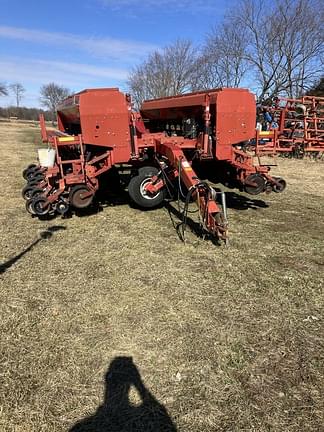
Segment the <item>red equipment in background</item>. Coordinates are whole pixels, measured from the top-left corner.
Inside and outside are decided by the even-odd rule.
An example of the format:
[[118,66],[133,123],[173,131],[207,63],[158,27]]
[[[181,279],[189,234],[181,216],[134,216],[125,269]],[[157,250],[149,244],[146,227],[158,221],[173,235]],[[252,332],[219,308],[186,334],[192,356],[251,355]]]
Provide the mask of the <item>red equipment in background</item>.
[[255,120],[256,112],[254,95],[243,89],[219,89],[148,101],[143,102],[140,113],[132,112],[130,96],[122,93],[116,88],[84,90],[64,100],[57,109],[58,131],[47,131],[43,118],[41,124],[42,137],[55,151],[55,163],[48,166],[29,166],[22,175],[29,181],[23,192],[28,212],[39,216],[55,211],[62,214],[66,213],[70,207],[83,208],[90,205],[97,190],[102,174],[125,166],[131,170],[131,178],[128,185],[128,193],[136,204],[144,208],[152,208],[161,204],[169,190],[178,185],[179,191],[185,190],[185,212],[191,198],[197,202],[203,228],[220,239],[227,239],[227,223],[225,198],[222,193],[222,206],[217,202],[215,190],[205,181],[200,180],[197,174],[205,178],[211,177],[226,184],[239,187],[252,194],[272,191],[281,192],[285,186],[284,180],[270,176],[270,166],[254,165],[253,156],[245,151],[245,145],[255,138]]
[[277,98],[272,105],[267,107],[272,117],[278,125],[277,129],[259,132],[256,141],[257,145],[255,151],[259,155],[282,153],[292,154],[298,157],[302,157],[306,154],[322,154],[324,151],[324,97],[304,96],[296,99],[288,98]]

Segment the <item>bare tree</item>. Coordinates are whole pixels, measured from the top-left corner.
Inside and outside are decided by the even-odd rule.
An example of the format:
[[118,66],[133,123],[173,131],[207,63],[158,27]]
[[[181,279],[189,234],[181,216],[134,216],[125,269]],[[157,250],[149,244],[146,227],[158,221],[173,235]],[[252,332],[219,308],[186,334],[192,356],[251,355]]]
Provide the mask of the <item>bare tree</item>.
[[70,90],[53,82],[42,86],[40,90],[40,101],[42,105],[52,112],[53,120],[54,122],[56,110],[57,105],[64,99],[69,96]]
[[26,91],[22,84],[17,82],[17,83],[10,84],[9,88],[15,97],[16,101],[16,107],[19,108],[21,99],[22,99],[25,92]]
[[237,0],[230,13],[221,25],[210,32],[199,54],[193,47],[190,41],[180,40],[161,51],[152,52],[148,59],[133,70],[129,76],[128,85],[138,105],[143,99],[160,97],[183,93],[188,91],[219,87],[237,87],[248,78],[255,83],[260,100],[280,94],[294,97],[306,92],[323,73],[324,46],[324,3],[320,0]]
[[8,91],[6,85],[4,83],[0,83],[0,96],[6,96],[8,95]]
[[190,40],[177,40],[175,43],[166,47],[161,51],[155,51],[148,56],[147,60],[132,70],[128,79],[128,86],[138,107],[144,99],[156,98],[185,93],[192,88],[197,65],[197,54]]
[[246,45],[245,29],[240,25],[233,25],[230,21],[226,21],[219,26],[213,29],[207,38],[202,50],[197,71],[197,79],[195,85],[197,89],[223,87],[238,87],[248,68],[248,63],[245,57]]
[[259,98],[263,99],[266,95],[271,97],[279,93],[284,93],[290,96],[298,95],[320,74],[323,66],[323,4],[318,0],[276,0],[274,4],[264,0],[240,0],[237,8],[229,19],[233,27],[239,27],[243,29],[246,40],[245,59],[251,66],[260,90]]

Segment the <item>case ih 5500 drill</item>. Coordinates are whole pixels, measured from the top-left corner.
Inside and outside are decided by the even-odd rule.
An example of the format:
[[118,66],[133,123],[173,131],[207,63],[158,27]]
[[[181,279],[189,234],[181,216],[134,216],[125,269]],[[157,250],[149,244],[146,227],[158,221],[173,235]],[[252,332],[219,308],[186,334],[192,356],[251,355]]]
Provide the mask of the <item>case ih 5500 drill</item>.
[[23,191],[28,212],[39,216],[52,212],[64,213],[70,208],[84,208],[90,205],[99,187],[103,173],[126,165],[131,171],[128,192],[132,200],[141,208],[153,208],[161,204],[171,186],[177,183],[186,196],[186,203],[193,199],[197,204],[204,229],[219,239],[227,239],[226,199],[216,200],[216,191],[202,178],[207,178],[210,173],[222,183],[237,187],[253,195],[269,191],[281,192],[285,186],[284,180],[270,175],[270,167],[254,163],[253,155],[245,151],[246,144],[255,138],[256,107],[254,95],[245,89],[218,89],[146,101],[142,105],[139,113],[132,110],[130,95],[121,93],[117,88],[86,89],[64,100],[57,109],[58,131],[46,131],[44,119],[41,119],[41,130],[43,142],[47,142],[55,158],[53,163],[27,167],[23,174],[28,183]]

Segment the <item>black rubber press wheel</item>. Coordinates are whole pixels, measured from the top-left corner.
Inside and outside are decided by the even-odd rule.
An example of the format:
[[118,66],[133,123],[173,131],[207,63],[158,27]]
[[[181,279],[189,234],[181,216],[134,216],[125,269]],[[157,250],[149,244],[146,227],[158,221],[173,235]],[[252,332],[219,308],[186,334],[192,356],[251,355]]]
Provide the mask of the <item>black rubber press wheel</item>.
[[39,175],[42,175],[42,172],[40,168],[39,167],[35,167],[27,170],[25,179],[28,181],[32,180],[34,178]]
[[31,183],[37,182],[39,183],[44,180],[45,177],[44,176],[42,173],[38,173],[32,177],[28,180],[28,183],[33,182]]
[[36,197],[32,199],[31,208],[35,215],[42,216],[47,214],[50,210],[50,205],[45,197],[39,196]]
[[278,183],[278,184],[273,186],[273,191],[277,193],[280,193],[284,191],[286,187],[286,181],[284,179],[280,178],[276,178],[276,180]]
[[38,187],[34,188],[30,195],[31,195],[31,199],[32,199],[39,196],[39,195],[43,194],[44,190],[41,188],[36,188]]
[[22,190],[22,196],[25,200],[29,200],[31,199],[33,195],[33,191],[38,188],[34,185],[31,185],[27,184]]
[[33,200],[31,199],[29,200],[27,200],[26,203],[26,208],[27,212],[31,214],[31,215],[35,215],[35,213],[32,206],[33,202]]
[[32,180],[28,182],[26,186],[32,186],[37,187],[40,183],[40,181],[36,180]]
[[31,171],[33,169],[37,168],[37,165],[35,164],[31,164],[29,165],[23,170],[22,174],[23,178],[27,180],[27,173]]
[[156,167],[143,167],[138,170],[138,174],[133,177],[130,181],[128,187],[128,192],[130,197],[134,202],[134,203],[143,208],[153,208],[158,207],[162,203],[165,198],[165,188],[161,189],[153,195],[145,190],[145,185],[151,182],[152,177],[156,176],[159,172]]

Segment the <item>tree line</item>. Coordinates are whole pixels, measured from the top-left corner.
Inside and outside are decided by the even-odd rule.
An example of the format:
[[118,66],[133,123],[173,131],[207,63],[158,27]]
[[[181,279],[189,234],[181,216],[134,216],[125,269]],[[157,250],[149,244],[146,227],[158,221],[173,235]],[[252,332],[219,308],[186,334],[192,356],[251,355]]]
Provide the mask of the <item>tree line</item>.
[[38,121],[40,114],[43,114],[46,121],[52,121],[53,117],[52,113],[50,111],[37,108],[23,107],[9,106],[7,107],[0,107],[0,118],[10,118],[14,117],[19,119],[35,121]]
[[259,101],[279,95],[295,97],[305,93],[317,83],[323,75],[324,3],[319,0],[237,0],[221,24],[211,30],[201,47],[195,47],[191,41],[180,39],[161,50],[154,51],[140,64],[131,71],[128,81],[128,85],[137,105],[146,99],[182,94],[186,92],[221,87],[238,87],[252,82]]
[[0,83],[0,96],[8,96],[10,92],[15,96],[16,105],[5,108],[0,108],[0,117],[16,117],[28,120],[38,120],[39,115],[40,113],[44,114],[46,120],[55,120],[57,106],[60,102],[71,94],[71,91],[65,87],[52,82],[52,83],[42,85],[40,89],[40,103],[45,109],[45,110],[34,108],[21,107],[20,104],[26,90],[21,83],[13,83],[8,86],[3,83]]

